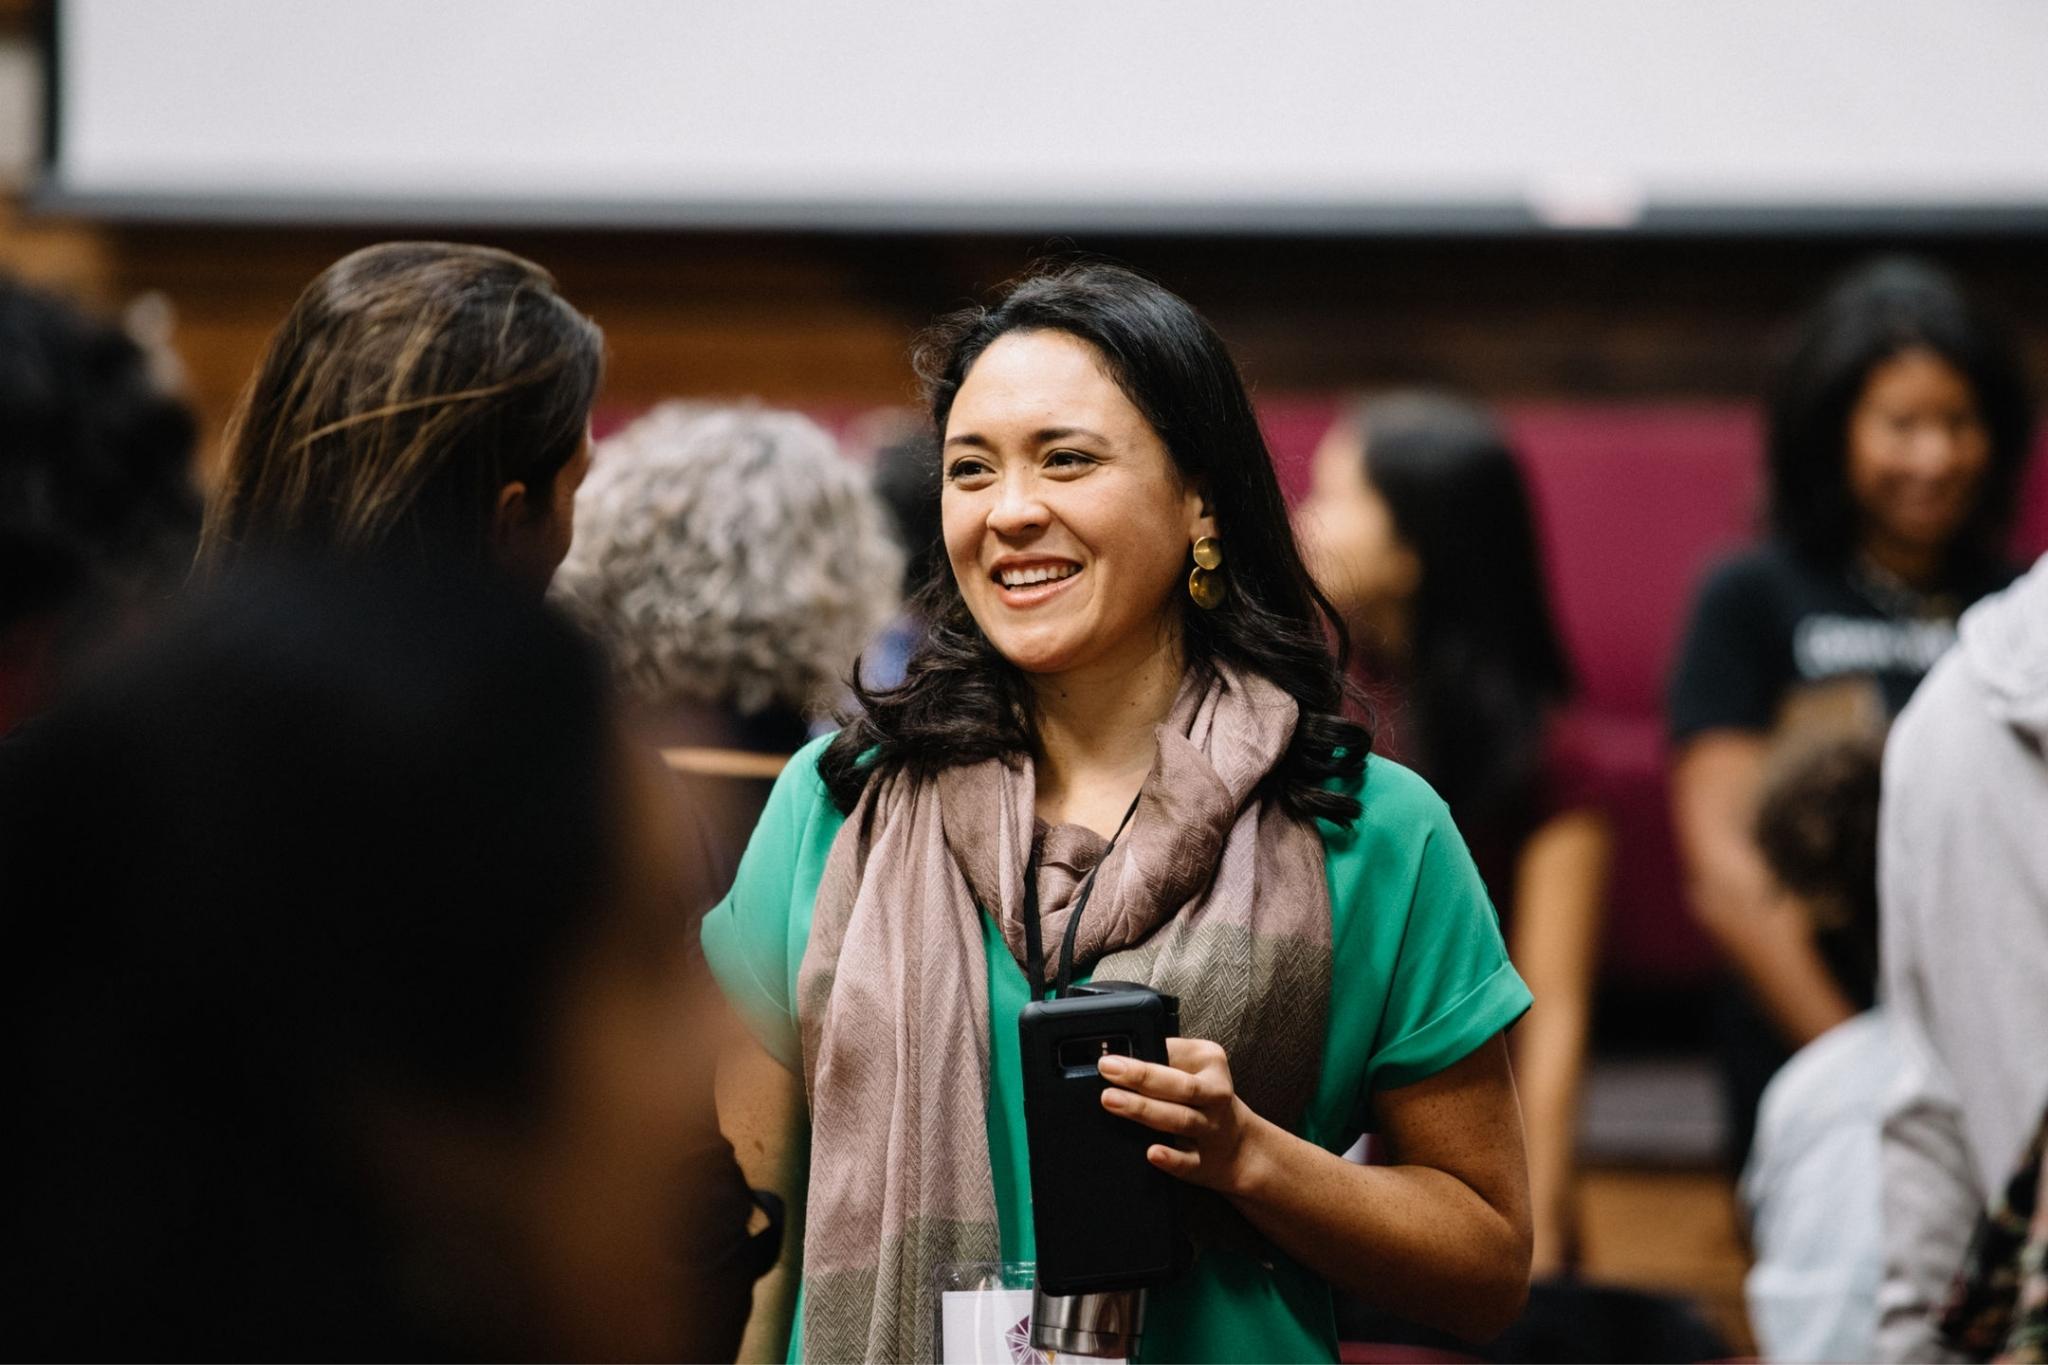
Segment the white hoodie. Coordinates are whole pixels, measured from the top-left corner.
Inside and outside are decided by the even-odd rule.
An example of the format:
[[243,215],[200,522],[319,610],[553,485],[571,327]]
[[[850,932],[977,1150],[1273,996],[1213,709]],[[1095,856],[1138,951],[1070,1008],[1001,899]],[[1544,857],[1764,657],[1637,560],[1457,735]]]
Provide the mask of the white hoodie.
[[1957,646],[1931,671],[1895,724],[1885,754],[1879,849],[1883,997],[1898,1031],[1905,1066],[1887,1102],[1883,1137],[1885,1278],[1880,1295],[1879,1355],[1886,1360],[1944,1360],[1932,1324],[1982,1208],[2004,1185],[2048,1102],[2048,555],[2027,576],[1963,614]]

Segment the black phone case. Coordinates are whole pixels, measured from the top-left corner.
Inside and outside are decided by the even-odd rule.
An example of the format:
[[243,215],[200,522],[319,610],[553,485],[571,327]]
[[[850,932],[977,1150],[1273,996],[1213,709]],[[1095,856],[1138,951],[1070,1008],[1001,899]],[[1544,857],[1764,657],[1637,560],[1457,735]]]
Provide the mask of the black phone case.
[[1175,1273],[1180,1243],[1177,1182],[1145,1160],[1146,1147],[1169,1137],[1101,1107],[1106,1084],[1095,1067],[1104,1040],[1115,1039],[1110,1048],[1146,1061],[1166,1062],[1166,1039],[1178,1031],[1177,1001],[1145,988],[1120,988],[1117,983],[1095,983],[1059,1000],[1026,1004],[1019,1021],[1038,1280],[1044,1292],[1059,1295],[1156,1286]]

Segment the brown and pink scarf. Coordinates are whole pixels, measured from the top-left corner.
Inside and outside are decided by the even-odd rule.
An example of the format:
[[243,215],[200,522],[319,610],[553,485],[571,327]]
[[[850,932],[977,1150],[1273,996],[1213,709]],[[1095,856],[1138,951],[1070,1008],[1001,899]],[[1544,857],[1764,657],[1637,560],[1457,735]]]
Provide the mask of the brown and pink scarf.
[[[986,1128],[990,1023],[982,911],[994,917],[1013,956],[1024,962],[1023,881],[1038,826],[1032,768],[989,759],[920,782],[901,775],[870,784],[829,851],[799,978],[798,1018],[812,1119],[803,1333],[804,1357],[820,1361],[932,1360],[934,1274],[941,1265],[999,1259],[997,1214]],[[1221,668],[1189,679],[1158,734],[1158,753],[1125,834],[1109,849],[1096,833],[1069,824],[1043,831],[1037,874],[1044,942],[1059,943],[1082,878],[1101,863],[1074,957],[1103,978],[1140,982],[1180,997],[1183,1031],[1225,1047],[1242,1097],[1260,1115],[1294,1128],[1313,1093],[1320,1067],[1331,975],[1331,914],[1319,833],[1260,795],[1260,785],[1290,743],[1299,709],[1290,695],[1259,676]],[[1195,1223],[1227,1223],[1220,1201]]]

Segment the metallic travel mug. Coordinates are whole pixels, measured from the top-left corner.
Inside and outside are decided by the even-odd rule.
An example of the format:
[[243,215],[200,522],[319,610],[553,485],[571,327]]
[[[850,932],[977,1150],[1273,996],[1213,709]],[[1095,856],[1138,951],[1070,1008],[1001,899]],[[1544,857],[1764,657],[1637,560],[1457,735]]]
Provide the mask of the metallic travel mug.
[[1142,1333],[1147,1291],[1140,1289],[1057,1296],[1034,1290],[1032,1321],[1032,1347],[1072,1355],[1128,1359],[1136,1350]]

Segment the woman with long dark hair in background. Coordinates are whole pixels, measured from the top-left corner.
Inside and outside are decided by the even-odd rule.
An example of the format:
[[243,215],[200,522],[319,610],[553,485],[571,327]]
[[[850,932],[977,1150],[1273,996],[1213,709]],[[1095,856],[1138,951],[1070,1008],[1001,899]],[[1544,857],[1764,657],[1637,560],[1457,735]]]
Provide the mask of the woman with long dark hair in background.
[[1778,367],[1768,398],[1769,535],[1762,544],[1716,565],[1700,589],[1671,683],[1672,797],[1679,848],[1695,913],[1725,953],[1744,989],[1724,1009],[1723,1054],[1732,1158],[1745,1157],[1761,1089],[1789,1053],[1854,1015],[1853,1006],[1826,970],[1805,916],[1776,896],[1752,836],[1755,806],[1771,746],[1798,731],[1883,728],[1954,639],[1961,610],[2016,577],[2005,542],[2034,419],[2014,350],[1944,273],[1913,260],[1885,258],[1853,272],[1808,317]]
[[[729,898],[707,918],[703,940],[717,976],[756,1041],[734,1064],[780,1083],[786,1115],[808,1097],[808,1143],[793,1143],[764,1094],[733,1116],[740,1152],[783,1162],[793,1196],[807,1185],[799,1352],[825,1360],[932,1358],[934,1272],[947,1263],[1034,1259],[1017,1015],[1057,980],[1071,935],[1073,977],[1137,982],[1179,996],[1182,1028],[1163,1065],[1105,1056],[1103,1106],[1159,1134],[1146,1159],[1189,1185],[1194,1225],[1209,1230],[1191,1266],[1153,1294],[1140,1353],[1159,1360],[1334,1359],[1331,1285],[1468,1337],[1490,1336],[1517,1314],[1527,1286],[1528,1212],[1520,1123],[1501,1032],[1528,1007],[1474,867],[1441,801],[1342,715],[1343,677],[1326,641],[1332,614],[1304,568],[1245,388],[1219,338],[1185,302],[1150,280],[1111,266],[1043,269],[936,327],[919,352],[942,456],[942,519],[948,564],[924,603],[929,629],[898,688],[864,692],[859,718],[796,756],[773,793]],[[1361,1168],[1339,1156],[1369,1124],[1387,1141],[1395,1164]]]
[[1387,395],[1360,405],[1332,428],[1315,457],[1313,489],[1297,516],[1319,580],[1351,623],[1364,674],[1378,700],[1376,744],[1425,776],[1447,802],[1507,927],[1510,956],[1538,1001],[1514,1037],[1515,1071],[1528,1134],[1536,1275],[1566,1269],[1574,1252],[1574,1144],[1611,850],[1611,831],[1565,715],[1574,680],[1553,618],[1531,503],[1517,460],[1497,422],[1475,404],[1448,395],[1412,392]]

